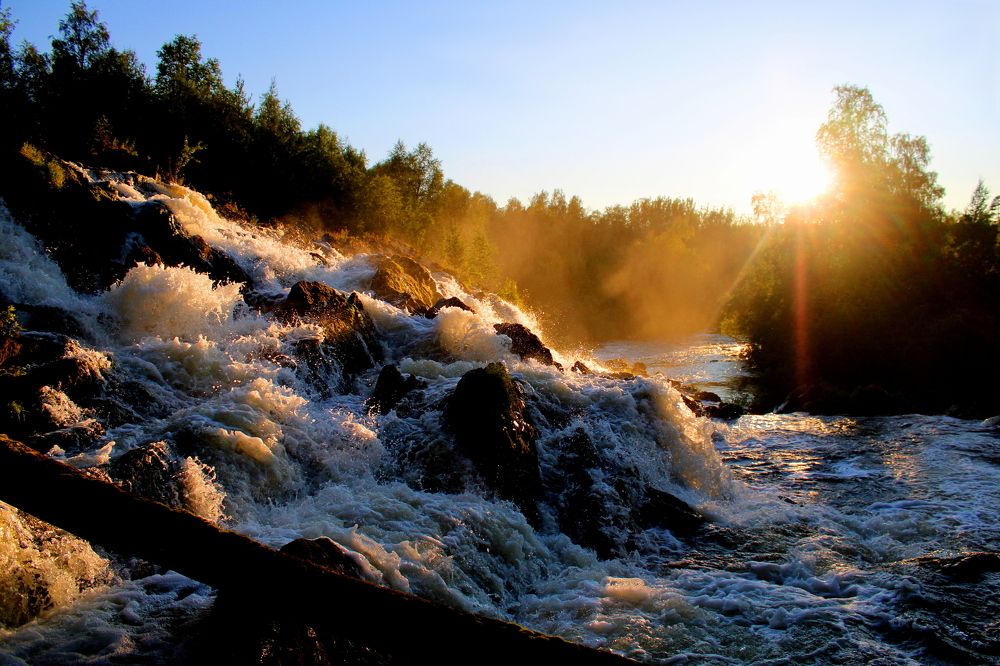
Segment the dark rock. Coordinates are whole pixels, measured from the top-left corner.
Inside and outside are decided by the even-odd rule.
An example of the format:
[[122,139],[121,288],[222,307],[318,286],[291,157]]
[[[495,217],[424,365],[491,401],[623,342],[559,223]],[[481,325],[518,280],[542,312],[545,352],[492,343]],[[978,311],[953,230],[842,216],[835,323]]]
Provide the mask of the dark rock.
[[176,508],[184,508],[183,496],[177,480],[180,470],[180,465],[172,455],[168,445],[163,442],[155,442],[131,450],[112,460],[108,468],[108,474],[115,483],[130,493]]
[[595,478],[603,479],[605,472],[600,455],[590,438],[583,430],[577,430],[569,436],[554,445],[560,452],[556,468],[558,472],[544,479],[547,501],[556,511],[560,530],[576,543],[594,550],[600,558],[605,559],[626,554],[623,536],[634,530],[628,506],[609,484],[595,482]]
[[511,352],[524,359],[534,359],[546,365],[560,367],[554,360],[550,351],[535,334],[521,324],[513,323],[502,323],[494,325],[497,334],[506,336],[512,340]]
[[670,493],[648,486],[644,490],[644,496],[635,513],[635,517],[640,526],[644,528],[655,527],[664,527],[676,534],[689,534],[703,525],[706,521],[704,516],[686,503]]
[[20,355],[23,348],[20,342],[13,338],[3,338],[0,342],[0,368],[4,367],[12,359]]
[[41,452],[47,452],[56,446],[71,455],[92,449],[94,444],[105,434],[105,429],[102,423],[95,419],[91,418],[70,426],[46,433],[33,436],[26,443],[34,449]]
[[738,404],[725,402],[720,402],[717,404],[704,406],[705,416],[726,420],[732,420],[742,417],[746,412],[745,408]]
[[643,530],[656,527],[666,528],[676,535],[688,535],[705,522],[704,517],[681,500],[667,492],[656,489],[643,482],[634,469],[622,467],[617,461],[605,459],[584,430],[578,429],[566,438],[547,444],[550,449],[558,452],[556,462],[544,479],[545,500],[556,512],[560,530],[578,544],[593,549],[598,556],[604,559],[626,555],[634,546],[633,538]]
[[439,300],[426,312],[425,316],[430,319],[435,318],[441,309],[448,307],[454,307],[470,312],[474,311],[462,301],[456,297],[451,297],[449,298],[443,298]]
[[366,401],[366,406],[372,411],[383,414],[388,413],[409,392],[425,387],[427,385],[413,375],[403,376],[395,365],[390,364],[383,367],[378,377],[372,394]]
[[592,370],[588,366],[581,362],[582,361],[577,360],[571,368],[571,371],[580,374],[584,375],[588,375],[592,374]]
[[398,254],[381,260],[369,286],[377,297],[411,313],[427,313],[442,298],[430,273],[426,268],[410,258]]
[[697,390],[692,391],[692,397],[697,400],[703,402],[708,402],[721,403],[722,401],[721,397],[717,394],[709,391]]
[[538,516],[536,503],[539,497],[541,484],[535,442],[536,432],[525,416],[525,403],[520,389],[501,363],[491,363],[486,368],[471,370],[463,376],[449,400],[446,410],[447,423],[455,434],[459,450],[471,460],[487,485],[501,497],[512,501],[519,506],[529,520],[536,521]]
[[695,416],[705,416],[706,412],[704,406],[698,401],[686,393],[681,392],[681,397],[686,406],[688,407]]
[[340,574],[363,580],[367,579],[358,563],[348,555],[346,549],[328,537],[320,537],[315,539],[298,538],[286,544],[280,548],[280,552],[302,559],[335,571]]
[[316,374],[321,375],[319,369],[325,362],[327,351],[340,365],[345,383],[359,373],[372,367],[383,358],[373,322],[355,293],[347,296],[329,286],[316,282],[300,281],[293,286],[284,302],[275,309],[275,314],[281,321],[290,322],[297,319],[318,324],[323,329],[324,339],[321,345],[314,349],[299,349]]
[[15,304],[19,319],[28,331],[55,333],[75,338],[85,338],[89,336],[88,332],[74,313],[54,306]]
[[[139,253],[151,258],[158,258],[160,263],[171,266],[185,265],[200,273],[206,273],[216,282],[251,283],[250,277],[228,254],[209,245],[202,237],[187,233],[171,211],[160,201],[152,201],[134,209],[133,228],[142,238],[130,238],[124,246],[137,245]],[[126,257],[134,259],[132,252],[127,252]],[[126,271],[133,265],[132,261],[126,267]]]

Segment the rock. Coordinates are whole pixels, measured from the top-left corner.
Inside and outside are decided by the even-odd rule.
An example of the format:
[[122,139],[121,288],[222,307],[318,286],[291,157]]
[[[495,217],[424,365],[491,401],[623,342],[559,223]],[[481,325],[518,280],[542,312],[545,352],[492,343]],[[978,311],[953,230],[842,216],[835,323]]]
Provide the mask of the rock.
[[129,451],[114,459],[109,463],[108,474],[117,485],[128,492],[141,497],[159,502],[173,508],[184,508],[183,494],[178,483],[180,465],[172,454],[168,445],[164,442],[154,442]]
[[714,418],[726,420],[732,420],[742,417],[746,412],[745,408],[738,404],[725,402],[719,402],[718,404],[708,405],[704,408],[705,415]]
[[670,493],[648,486],[644,490],[643,497],[635,513],[636,522],[643,528],[656,527],[665,527],[675,534],[689,534],[703,525],[706,521],[704,516],[699,512],[693,509],[686,503]]
[[427,318],[431,319],[435,318],[441,309],[448,307],[456,307],[462,310],[472,312],[473,310],[462,301],[456,297],[451,297],[447,299],[443,298],[437,301],[425,314]]
[[547,450],[557,451],[557,460],[543,480],[546,503],[556,511],[560,530],[578,544],[593,549],[601,559],[625,556],[634,545],[633,538],[643,530],[656,527],[666,528],[676,535],[688,535],[705,522],[704,517],[672,494],[651,487],[640,478],[636,470],[624,467],[617,461],[604,458],[585,431],[578,429],[568,436],[548,444]]
[[485,368],[471,370],[462,377],[449,399],[445,414],[448,425],[455,434],[459,450],[471,460],[487,485],[501,497],[514,502],[530,521],[537,521],[538,515],[536,503],[540,495],[541,484],[535,443],[536,431],[525,415],[525,403],[520,389],[501,363],[491,363]]
[[592,370],[588,366],[581,362],[582,361],[577,360],[571,368],[571,371],[583,375],[588,375],[592,374]]
[[624,359],[610,359],[602,362],[605,367],[611,371],[610,376],[614,378],[630,379],[639,376],[643,377],[648,376],[646,365],[640,362],[631,363]]
[[105,428],[103,424],[95,419],[89,418],[80,422],[64,428],[31,437],[26,443],[34,449],[41,452],[47,452],[56,446],[71,455],[91,449],[96,442],[105,434]]
[[329,286],[316,282],[301,281],[293,285],[286,299],[275,310],[275,314],[281,321],[290,322],[297,319],[318,324],[323,329],[324,337],[321,347],[305,355],[307,363],[312,363],[315,371],[316,363],[324,363],[324,354],[328,350],[340,365],[345,383],[359,373],[372,367],[382,359],[382,352],[373,323],[355,293],[347,296]]
[[320,537],[315,539],[298,538],[286,544],[280,548],[280,552],[302,559],[335,571],[341,574],[362,580],[366,579],[362,569],[355,560],[349,556],[346,549],[328,537]]
[[425,313],[431,310],[442,298],[430,273],[426,268],[410,258],[398,254],[381,260],[369,286],[377,297],[411,313]]
[[377,413],[386,414],[408,393],[417,389],[423,388],[427,385],[413,375],[408,375],[405,379],[395,365],[390,364],[382,367],[372,394],[365,402],[368,409]]
[[137,207],[133,212],[132,227],[140,237],[130,236],[123,245],[124,257],[119,263],[124,266],[126,272],[141,257],[171,266],[185,265],[198,272],[206,273],[216,282],[251,283],[251,278],[228,254],[211,246],[201,237],[187,232],[166,205],[158,201],[152,201]]
[[535,334],[521,324],[513,323],[501,323],[493,326],[498,335],[504,335],[511,339],[511,351],[523,359],[534,359],[544,364],[561,368],[554,360],[550,351]]
[[4,367],[12,359],[18,356],[21,352],[23,348],[20,342],[13,338],[5,337],[0,342],[0,368]]

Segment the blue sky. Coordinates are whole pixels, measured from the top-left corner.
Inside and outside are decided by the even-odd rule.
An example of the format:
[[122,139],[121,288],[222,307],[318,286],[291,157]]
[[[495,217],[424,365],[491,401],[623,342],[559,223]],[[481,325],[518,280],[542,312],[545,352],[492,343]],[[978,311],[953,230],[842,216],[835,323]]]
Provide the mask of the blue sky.
[[[376,162],[399,140],[430,144],[449,178],[501,201],[559,187],[594,209],[651,195],[692,196],[697,202],[748,211],[753,191],[773,189],[791,199],[805,197],[821,176],[813,138],[831,103],[833,86],[847,82],[868,87],[887,112],[891,130],[926,136],[949,207],[964,207],[979,177],[1000,194],[1000,2],[981,0],[938,2],[422,2],[276,2],[91,0],[118,48],[131,48],[155,72],[156,50],[176,34],[197,34],[206,55],[220,59],[228,83],[242,75],[255,97],[274,80],[307,128],[325,122]],[[13,40],[28,40],[46,49],[69,0],[4,0],[18,22]]]

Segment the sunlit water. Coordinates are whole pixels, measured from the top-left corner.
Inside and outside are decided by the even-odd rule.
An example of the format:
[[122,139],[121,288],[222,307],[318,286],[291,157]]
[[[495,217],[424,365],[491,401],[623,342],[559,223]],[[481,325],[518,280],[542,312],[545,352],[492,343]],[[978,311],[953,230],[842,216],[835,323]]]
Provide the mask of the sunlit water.
[[[199,450],[186,454],[184,487],[190,509],[274,547],[299,537],[329,536],[351,552],[371,581],[648,661],[667,663],[973,663],[997,660],[1000,575],[993,571],[958,581],[918,557],[1000,550],[1000,450],[997,427],[977,422],[925,416],[855,419],[801,415],[746,416],[729,424],[693,417],[667,377],[730,396],[727,381],[739,372],[738,342],[704,335],[686,346],[611,344],[584,361],[596,368],[612,357],[644,362],[652,377],[626,380],[576,375],[516,359],[491,324],[515,320],[538,330],[533,318],[497,298],[472,296],[446,274],[435,275],[443,295],[459,297],[476,312],[447,309],[435,320],[413,317],[366,294],[362,298],[384,341],[387,359],[428,382],[423,405],[440,404],[467,370],[501,359],[521,383],[538,433],[540,464],[553,466],[563,437],[581,428],[604,454],[659,489],[672,492],[711,516],[710,525],[692,538],[679,539],[663,528],[635,535],[632,554],[605,561],[560,533],[544,507],[540,529],[532,528],[514,505],[495,499],[472,480],[458,493],[425,492],[406,466],[407,457],[429,445],[452,446],[434,409],[374,417],[363,406],[378,369],[361,376],[348,394],[327,396],[283,362],[298,340],[322,335],[315,325],[285,325],[250,312],[235,287],[219,286],[187,269],[138,267],[119,285],[94,298],[76,295],[30,237],[4,213],[0,218],[0,270],[9,298],[75,311],[92,334],[80,350],[108,380],[142,388],[135,419],[109,431],[94,450],[68,459],[81,466],[100,463],[150,441],[198,441]],[[27,571],[42,571],[55,607],[27,625],[0,630],[0,663],[159,662],[182,658],[185,639],[214,598],[213,590],[175,573],[132,574],[70,536],[35,549],[22,548],[34,528],[0,506],[0,573],[6,600]],[[197,192],[114,178],[121,197],[138,205],[149,197],[164,200],[187,228],[236,258],[264,290],[280,296],[298,279],[319,280],[343,290],[364,291],[374,270],[369,256],[346,257],[323,245],[309,248],[219,218]],[[86,416],[65,395],[50,400],[69,424]],[[567,367],[576,359],[556,354]]]

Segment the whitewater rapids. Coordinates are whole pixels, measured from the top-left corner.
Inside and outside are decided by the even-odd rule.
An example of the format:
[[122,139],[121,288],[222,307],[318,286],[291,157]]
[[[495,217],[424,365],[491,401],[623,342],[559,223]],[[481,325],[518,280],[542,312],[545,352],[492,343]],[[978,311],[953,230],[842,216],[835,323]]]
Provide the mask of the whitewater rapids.
[[[136,419],[108,429],[92,451],[52,454],[80,467],[100,465],[149,442],[197,441],[202,448],[184,456],[181,486],[189,508],[203,517],[277,548],[298,537],[329,537],[345,548],[369,581],[648,661],[716,663],[911,663],[988,658],[1000,590],[997,572],[952,590],[912,559],[1000,549],[1000,479],[996,429],[990,425],[927,417],[855,420],[794,415],[746,416],[728,425],[694,416],[663,375],[628,380],[566,372],[512,355],[508,338],[494,334],[494,324],[514,321],[542,334],[531,315],[492,295],[471,293],[445,272],[433,273],[440,294],[461,299],[473,312],[447,307],[434,320],[411,315],[367,293],[376,262],[365,253],[347,257],[326,243],[314,243],[220,218],[200,193],[124,175],[89,173],[90,178],[107,180],[124,202],[162,201],[188,231],[228,254],[252,277],[258,292],[279,299],[300,279],[321,282],[344,292],[357,291],[383,342],[386,362],[427,382],[425,403],[434,404],[451,394],[464,372],[501,360],[525,391],[543,469],[559,464],[555,442],[582,429],[603,454],[653,487],[676,495],[711,518],[709,526],[690,539],[655,527],[633,537],[631,554],[606,560],[562,534],[544,507],[537,528],[514,506],[470,482],[460,494],[423,491],[404,460],[411,447],[449,439],[435,412],[373,414],[364,406],[380,368],[361,374],[346,393],[329,395],[303,379],[287,361],[297,343],[323,337],[316,324],[283,324],[245,304],[239,285],[218,283],[185,267],[137,266],[107,292],[78,295],[31,235],[0,209],[0,279],[8,300],[67,310],[87,333],[76,352],[98,376],[131,392]],[[184,628],[207,610],[215,595],[210,588],[172,572],[136,574],[77,538],[55,533],[0,503],[0,610],[9,626],[0,626],[0,662],[42,664],[81,661],[165,661],[183,654]],[[69,427],[91,416],[68,397],[54,390],[46,405]],[[40,587],[52,599],[48,611],[24,625],[20,600]],[[579,360],[600,370],[602,355],[554,353],[565,368]],[[648,350],[621,344],[615,354],[648,362]],[[954,614],[934,607],[954,599]],[[966,607],[973,597],[986,599],[979,609]]]

